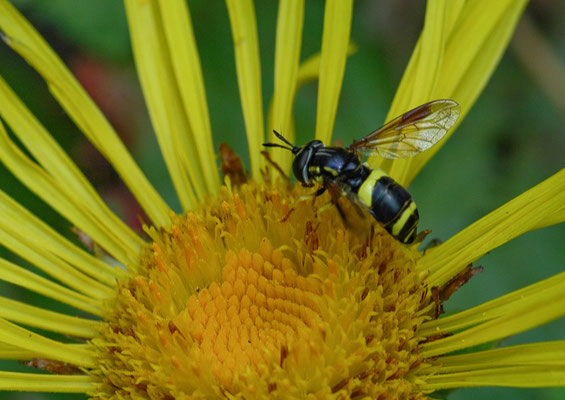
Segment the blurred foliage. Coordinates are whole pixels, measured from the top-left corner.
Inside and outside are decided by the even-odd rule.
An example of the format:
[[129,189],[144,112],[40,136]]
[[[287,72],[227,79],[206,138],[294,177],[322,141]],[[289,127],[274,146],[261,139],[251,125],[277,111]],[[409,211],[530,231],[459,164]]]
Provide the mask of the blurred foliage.
[[[510,47],[483,94],[458,131],[422,172],[410,189],[419,206],[422,228],[433,229],[432,236],[445,240],[482,216],[563,168],[565,141],[563,130],[565,118],[524,68]],[[90,1],[52,0],[48,2],[17,0],[15,4],[29,18],[92,93],[95,99],[120,133],[147,175],[174,208],[178,205],[147,116],[132,60],[123,5],[119,1],[107,0]],[[351,38],[359,45],[359,51],[349,58],[333,138],[346,144],[381,125],[422,25],[425,3],[405,0],[357,1]],[[194,26],[201,57],[216,147],[225,141],[248,161],[234,65],[231,33],[224,2],[190,1]],[[478,263],[486,269],[452,297],[446,306],[448,311],[466,308],[496,297],[562,271],[565,264],[565,227],[560,225],[527,234],[485,256]],[[42,80],[4,45],[0,45],[0,72],[90,178],[112,207],[135,226],[138,209],[116,175],[94,150],[49,95]],[[256,2],[260,42],[264,104],[266,111],[272,92],[276,11],[275,2]],[[528,12],[563,62],[565,3],[540,0],[530,5]],[[5,169],[0,167],[0,186],[65,235],[74,240],[67,223],[19,184]],[[459,400],[478,397],[504,399],[565,399],[564,389],[534,389],[480,388],[453,391],[448,398]],[[298,144],[310,140],[314,131],[316,104],[316,84],[309,84],[299,91],[295,106]],[[323,1],[307,1],[302,59],[318,51],[322,35]],[[506,340],[505,344],[565,339],[565,321],[561,320]],[[2,285],[3,295],[51,307],[44,299]],[[35,394],[0,393],[2,399],[45,398]],[[22,261],[4,251],[1,256]],[[74,398],[78,396],[46,396],[50,398]]]

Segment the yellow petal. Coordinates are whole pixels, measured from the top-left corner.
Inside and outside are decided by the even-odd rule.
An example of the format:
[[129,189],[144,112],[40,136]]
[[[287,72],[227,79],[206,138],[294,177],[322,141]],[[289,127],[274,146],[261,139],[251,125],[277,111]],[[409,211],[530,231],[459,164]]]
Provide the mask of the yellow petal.
[[[7,360],[29,360],[34,359],[35,355],[32,351],[3,343],[0,343],[0,359]],[[67,344],[67,346],[82,349],[88,348],[91,345],[87,344],[80,344],[75,343],[71,344]],[[2,374],[1,370],[0,374]]]
[[553,296],[557,293],[561,293],[565,292],[565,272],[554,276],[492,300],[477,306],[448,316],[423,323],[419,330],[419,334],[426,337],[433,336],[438,334],[453,333],[509,314],[518,308],[528,307],[527,305],[545,298],[548,302],[548,296]]
[[[429,368],[424,368],[417,372],[423,376],[433,369],[433,374],[425,377],[423,385],[423,389],[435,390],[465,386],[481,386],[487,382],[491,385],[506,386],[538,387],[545,386],[562,386],[565,382],[565,374],[560,372],[565,366],[565,341],[555,341],[521,345],[451,356],[438,357],[432,361]],[[531,374],[522,383],[516,378],[515,373],[522,374]],[[487,374],[493,374],[493,376],[487,379]],[[542,383],[537,380],[541,379]]]
[[226,0],[232,31],[235,53],[237,76],[248,143],[251,166],[252,179],[261,180],[261,174],[260,169],[263,164],[263,160],[260,153],[264,138],[262,94],[261,89],[261,73],[257,32],[255,13],[252,1],[248,0]]
[[32,359],[34,355],[30,351],[23,349],[10,345],[4,343],[0,343],[0,359],[7,359],[16,360],[14,359],[23,360],[27,360]]
[[96,335],[102,323],[47,310],[43,308],[34,306],[4,297],[0,295],[0,318],[28,326],[58,333],[69,336],[84,338],[90,338]]
[[105,226],[106,231],[118,237],[120,245],[131,252],[139,251],[143,243],[142,239],[134,232],[108,208],[99,195],[73,162],[36,118],[25,106],[1,77],[0,79],[0,114],[10,126],[15,134],[51,177],[58,182],[60,191],[68,197],[83,205],[88,211],[100,224]]
[[425,281],[431,286],[441,286],[447,282],[470,263],[475,261],[484,254],[524,233],[552,223],[563,222],[565,218],[563,207],[565,203],[565,168],[543,182],[537,185],[471,225],[451,238],[446,242],[426,252],[418,263],[418,268],[424,271],[430,271]]
[[324,28],[322,40],[319,81],[316,127],[316,138],[330,144],[344,74],[350,35],[353,4],[353,0],[326,0],[324,19]]
[[[462,121],[485,86],[507,45],[513,32],[518,19],[526,5],[526,1],[503,0],[494,2],[486,0],[471,0],[462,5],[462,2],[449,2],[446,7],[443,21],[437,17],[442,15],[430,2],[427,11],[434,14],[426,15],[426,23],[420,39],[409,64],[387,118],[389,120],[424,102],[442,98],[450,98],[460,103],[462,110],[458,123]],[[441,147],[454,131],[457,125],[447,133],[446,137],[431,149],[413,158],[396,160],[386,163],[382,160],[371,160],[370,164],[374,166],[384,165],[399,183],[408,185],[423,166]],[[418,74],[431,77],[427,65],[439,66],[436,85],[422,84]],[[436,44],[445,43],[444,51],[429,52],[424,50],[424,41],[426,37],[436,38]],[[443,31],[443,40],[437,39],[442,28],[434,28],[434,19],[441,26],[448,26]],[[438,61],[429,57],[430,53],[440,57]],[[436,45],[430,44],[432,50]],[[435,31],[429,34],[428,29]]]
[[0,279],[6,282],[11,283],[71,306],[77,309],[99,316],[102,314],[102,308],[99,301],[94,300],[87,296],[83,295],[43,277],[39,276],[24,268],[14,264],[4,259],[0,259]]
[[159,0],[159,6],[161,13],[162,25],[164,29],[171,59],[185,112],[189,120],[193,137],[198,153],[201,171],[204,176],[208,192],[216,193],[219,188],[220,183],[217,169],[208,109],[201,67],[187,2],[179,0]]
[[184,110],[171,63],[162,24],[158,17],[158,7],[154,1],[140,2],[136,0],[126,0],[125,5],[137,70],[151,119],[161,151],[183,210],[191,210],[198,199],[203,201],[206,190],[204,179],[198,163],[199,156],[193,138],[193,133]]
[[93,368],[96,364],[96,359],[93,352],[83,348],[72,347],[58,341],[50,339],[18,326],[0,318],[0,341],[14,346],[21,347],[34,352],[36,357],[40,357],[70,363],[77,366]]
[[[415,47],[397,90],[386,119],[388,121],[411,109],[411,106],[419,106],[420,104],[411,103],[413,99],[413,94],[414,88],[416,84],[417,70],[426,67],[421,60],[422,52],[422,42],[426,29],[433,29],[434,25],[433,14],[426,14],[423,31]],[[443,4],[445,7],[445,14],[443,18],[445,27],[443,30],[444,39],[440,42],[445,44],[445,39],[450,35],[459,17],[461,11],[465,3],[465,0],[451,0]],[[439,12],[435,8],[439,3],[433,5],[434,1],[428,1],[427,10]],[[385,160],[374,159],[370,161],[376,166],[381,165]],[[424,99],[421,97],[427,93],[420,93],[419,92],[420,100],[414,99],[414,101],[427,101],[428,97]],[[433,39],[435,36],[426,34],[427,37]],[[442,54],[437,55],[442,57],[445,50],[443,47]],[[432,61],[435,65],[438,61]],[[432,93],[428,93],[429,97]]]
[[115,292],[114,289],[104,285],[72,267],[72,266],[43,249],[36,247],[34,243],[26,237],[25,232],[18,231],[17,226],[10,228],[4,225],[0,227],[0,242],[8,249],[36,266],[53,278],[58,280],[68,286],[94,299],[102,300],[113,296]]
[[414,73],[414,81],[412,87],[412,94],[411,99],[406,110],[414,108],[428,101],[437,86],[441,64],[444,56],[445,44],[447,37],[445,32],[446,4],[448,0],[429,0],[427,4],[425,19],[420,41],[419,54],[417,67]]
[[470,387],[499,386],[529,388],[540,387],[565,386],[565,367],[561,366],[557,367],[555,366],[547,367],[534,365],[532,366],[508,367],[483,369],[476,371],[454,373],[448,374],[434,375],[426,378],[426,382],[420,386],[422,390],[429,390],[433,391],[443,389]]
[[421,355],[426,358],[448,353],[505,338],[549,322],[565,314],[565,296],[563,296],[565,286],[565,282],[561,282],[561,284],[543,292],[537,292],[515,302],[508,309],[506,313],[495,319],[488,319],[484,322],[450,336],[427,343],[421,344]]
[[[480,68],[479,75],[483,78],[478,87],[468,88],[469,94],[474,93],[473,99],[481,92],[510,39],[518,19],[527,3],[525,0],[509,0],[492,2],[487,0],[468,1],[461,12],[459,21],[455,27],[450,37],[445,56],[445,60],[442,64],[442,78],[439,82],[436,94],[440,96],[446,96],[456,92],[457,88],[468,80],[468,74],[473,71],[474,63],[480,60],[488,64],[488,68]],[[471,108],[472,101],[462,103],[463,113]]]
[[[294,104],[296,93],[306,84],[318,79],[320,70],[320,53],[316,53],[308,58],[299,66],[296,77],[296,82],[293,86],[294,90],[292,94],[291,104]],[[294,121],[291,115],[287,128],[284,132],[284,136],[292,142],[295,137],[295,132]],[[350,56],[355,53],[358,49],[357,45],[350,43],[347,50],[347,56]],[[273,101],[271,101],[268,118],[270,127],[273,127]],[[284,171],[290,171],[290,164],[285,164],[286,161],[278,161],[274,158],[277,163],[282,166],[286,165],[286,167],[281,169]],[[290,153],[286,152],[281,152],[279,148],[278,152],[274,150],[272,154],[280,156],[286,154],[290,157]],[[268,132],[272,133],[271,128]]]
[[70,393],[91,393],[99,384],[97,378],[87,375],[52,375],[32,373],[10,372],[0,371],[0,390],[21,391],[38,391],[47,392]]
[[[304,14],[304,0],[279,1],[276,40],[274,82],[274,91],[272,105],[272,119],[270,118],[269,128],[267,132],[269,139],[273,128],[282,134],[292,143],[294,143],[294,129],[292,121],[292,110],[299,66],[299,61],[302,39],[302,33]],[[285,171],[289,170],[292,156],[290,152],[272,149],[272,159]]]
[[158,226],[166,226],[168,222],[168,208],[164,202],[135,163],[119,137],[94,103],[61,61],[34,28],[5,0],[0,0],[0,28],[3,32],[5,42],[21,55],[46,81],[51,92],[75,123],[112,165],[132,192],[152,222]]
[[565,341],[554,341],[512,346],[483,351],[469,353],[458,355],[440,357],[432,362],[432,365],[437,366],[437,373],[441,374],[466,371],[475,371],[479,369],[502,367],[503,366],[515,366],[536,365],[541,368],[552,368],[555,366],[565,366]]
[[115,286],[118,276],[123,276],[126,272],[120,268],[113,268],[104,262],[78,247],[63,237],[53,229],[31,213],[11,198],[0,189],[0,215],[2,215],[0,226],[5,227],[17,227],[17,231],[24,232],[26,239],[36,247],[45,250],[66,261],[78,270],[109,286]]
[[[300,88],[308,83],[318,79],[320,73],[321,55],[320,53],[315,53],[302,62],[298,70],[295,87],[294,97],[296,93]],[[347,48],[347,52],[346,54],[348,57],[358,51],[358,46],[354,43],[350,43]]]
[[74,225],[82,231],[87,233],[95,242],[107,251],[117,260],[124,265],[134,263],[137,259],[142,244],[132,248],[127,244],[122,236],[113,231],[94,216],[80,199],[76,198],[63,187],[64,182],[61,184],[57,182],[41,168],[32,161],[9,139],[8,135],[0,120],[0,158],[6,166],[21,182]]

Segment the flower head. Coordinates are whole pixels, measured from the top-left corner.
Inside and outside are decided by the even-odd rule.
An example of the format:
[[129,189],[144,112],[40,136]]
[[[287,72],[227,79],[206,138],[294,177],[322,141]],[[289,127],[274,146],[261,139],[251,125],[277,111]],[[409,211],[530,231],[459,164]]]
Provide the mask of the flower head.
[[200,393],[206,397],[220,396],[225,392],[246,397],[290,396],[298,398],[309,391],[325,398],[344,391],[374,397],[412,394],[414,388],[407,376],[417,370],[422,361],[418,354],[419,338],[414,334],[425,319],[425,288],[416,269],[417,251],[401,245],[381,228],[373,232],[364,242],[344,228],[339,219],[317,215],[318,207],[298,200],[305,190],[271,187],[249,183],[235,191],[229,186],[221,189],[219,196],[202,211],[172,218],[172,228],[166,231],[148,230],[153,242],[145,250],[141,262],[144,272],[126,281],[104,317],[107,324],[101,336],[92,341],[99,349],[102,366],[101,379],[112,383],[101,386],[102,397],[113,397],[118,389],[143,395],[180,397],[182,393]]
[[[4,81],[0,81],[0,114],[34,159],[17,146],[0,123],[0,160],[26,185],[104,251],[93,253],[75,246],[4,193],[0,193],[0,240],[4,246],[44,271],[48,279],[6,260],[0,260],[0,278],[71,306],[92,317],[75,317],[7,299],[0,323],[0,353],[5,358],[27,360],[27,364],[47,370],[53,375],[1,371],[0,389],[86,393],[94,398],[428,398],[435,390],[480,385],[533,386],[564,385],[563,342],[549,342],[454,354],[534,327],[564,315],[564,273],[466,311],[440,319],[441,304],[475,273],[472,264],[482,255],[525,232],[565,220],[565,169],[483,218],[442,244],[425,252],[399,242],[370,217],[367,230],[359,234],[341,220],[338,213],[355,214],[355,203],[333,198],[335,208],[327,195],[311,198],[310,191],[278,176],[289,170],[291,153],[279,151],[261,157],[264,129],[259,50],[253,2],[228,0],[239,89],[251,160],[249,181],[234,155],[224,148],[226,180],[223,186],[217,173],[202,73],[188,7],[183,1],[124,1],[139,76],[158,141],[184,213],[173,213],[141,172],[109,124],[46,43],[6,0],[0,0],[0,27],[3,39],[43,76],[55,98],[122,177],[150,219],[143,237],[126,226],[106,205],[87,180]],[[525,2],[432,1],[428,3],[424,29],[391,108],[391,117],[435,98],[457,99],[465,116],[480,92],[507,43]],[[294,141],[292,106],[298,88],[308,80],[319,80],[315,138],[330,142],[350,41],[353,1],[327,0],[321,52],[300,64],[300,47],[304,14],[304,1],[279,2],[273,98],[267,121],[268,128],[283,129],[288,140]],[[401,184],[407,184],[440,145],[414,158],[390,162],[372,158],[369,165],[385,169]],[[32,328],[55,332],[78,340],[51,339]]]

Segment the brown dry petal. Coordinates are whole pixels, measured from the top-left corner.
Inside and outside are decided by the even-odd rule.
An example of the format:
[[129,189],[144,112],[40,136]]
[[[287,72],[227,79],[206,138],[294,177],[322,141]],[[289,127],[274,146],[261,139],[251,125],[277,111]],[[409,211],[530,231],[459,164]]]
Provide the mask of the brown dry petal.
[[414,335],[427,310],[426,290],[415,270],[416,250],[399,243],[378,225],[373,226],[368,235],[358,235],[346,230],[333,206],[317,212],[329,200],[325,195],[315,201],[298,199],[307,193],[303,188],[268,187],[249,182],[236,189],[225,188],[202,209],[187,215],[173,215],[170,231],[147,230],[153,241],[146,249],[140,261],[141,273],[123,283],[117,297],[107,308],[107,329],[94,342],[102,360],[98,374],[103,382],[94,398],[303,398],[309,394],[319,398],[360,398],[365,396],[384,399],[423,398],[412,377],[422,361],[418,356],[419,338]]

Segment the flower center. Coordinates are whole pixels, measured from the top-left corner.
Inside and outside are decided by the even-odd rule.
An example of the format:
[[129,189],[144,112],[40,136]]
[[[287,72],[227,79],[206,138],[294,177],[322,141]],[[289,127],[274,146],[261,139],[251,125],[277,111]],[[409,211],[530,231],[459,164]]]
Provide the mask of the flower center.
[[323,207],[329,199],[323,196],[315,201],[299,199],[309,192],[302,188],[270,187],[249,183],[237,189],[223,188],[219,196],[198,212],[171,216],[172,224],[169,231],[146,229],[153,242],[147,247],[135,274],[122,285],[118,297],[107,307],[107,329],[93,342],[100,351],[102,366],[98,372],[103,382],[97,395],[104,398],[145,396],[151,398],[179,398],[185,396],[222,398],[229,394],[246,398],[281,396],[301,398],[308,394],[325,397],[398,396],[403,393],[410,397],[418,391],[409,374],[422,363],[416,350],[420,339],[414,335],[424,317],[426,290],[414,268],[418,253],[413,249],[399,243],[368,217],[367,233],[359,234],[345,228],[334,207]]
[[307,340],[310,330],[319,320],[318,298],[321,293],[321,285],[318,279],[296,275],[296,269],[288,258],[283,257],[281,252],[277,250],[273,251],[269,242],[264,240],[259,253],[251,253],[244,249],[237,255],[231,251],[226,254],[226,261],[222,271],[222,281],[218,283],[214,282],[208,287],[189,297],[186,308],[182,312],[178,321],[189,334],[201,353],[202,359],[209,363],[213,374],[227,387],[231,386],[233,378],[241,374],[249,367],[255,371],[260,373],[260,366],[272,362],[282,364],[289,347],[294,341]]

